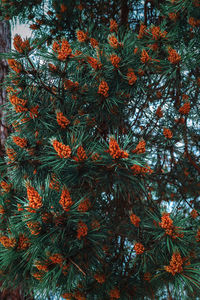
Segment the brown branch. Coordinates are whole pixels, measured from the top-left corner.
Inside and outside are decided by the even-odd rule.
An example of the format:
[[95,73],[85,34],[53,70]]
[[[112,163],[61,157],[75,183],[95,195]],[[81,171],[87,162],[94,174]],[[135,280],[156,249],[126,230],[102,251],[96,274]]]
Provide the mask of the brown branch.
[[186,156],[190,162],[198,172],[200,175],[200,168],[192,158],[189,152],[188,151],[188,145],[187,134],[187,130],[186,123],[184,124],[185,128],[185,133],[184,137],[185,147],[185,152]]
[[186,153],[187,157],[190,162],[198,172],[200,175],[200,168],[196,163],[193,159],[192,161],[191,155],[188,153]]
[[85,276],[86,276],[86,274],[74,261],[70,258],[69,257],[69,261],[76,266],[81,273]]
[[34,77],[38,78],[41,84],[44,88],[44,89],[54,96],[54,97],[58,98],[62,103],[63,101],[63,99],[57,95],[53,92],[52,92],[51,88],[46,85],[45,84],[42,80],[39,74],[38,73],[38,72],[35,68],[32,62],[29,57],[27,58],[30,64],[33,69],[34,73],[33,72]]

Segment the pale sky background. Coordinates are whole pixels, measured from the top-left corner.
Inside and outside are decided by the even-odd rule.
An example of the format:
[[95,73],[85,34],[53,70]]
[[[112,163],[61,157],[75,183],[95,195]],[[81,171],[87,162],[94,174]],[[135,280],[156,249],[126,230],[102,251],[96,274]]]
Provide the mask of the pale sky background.
[[31,25],[25,24],[20,24],[18,23],[14,25],[11,25],[12,42],[13,45],[13,39],[15,35],[15,34],[19,34],[22,38],[27,38],[25,37],[29,38],[31,36],[32,30],[29,29],[29,26]]

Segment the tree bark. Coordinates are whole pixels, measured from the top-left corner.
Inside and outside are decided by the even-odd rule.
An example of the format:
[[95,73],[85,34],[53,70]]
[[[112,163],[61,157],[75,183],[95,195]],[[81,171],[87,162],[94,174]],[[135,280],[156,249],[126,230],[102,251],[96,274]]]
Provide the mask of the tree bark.
[[[0,53],[5,53],[10,51],[11,47],[11,31],[9,21],[1,21],[0,24]],[[4,104],[6,101],[6,91],[2,85],[4,83],[8,70],[8,64],[6,59],[1,59],[0,62],[0,105]],[[5,114],[2,109],[2,107],[0,107],[0,156],[4,155],[4,145],[8,132],[5,122]]]
[[[9,21],[0,21],[0,53],[6,53],[10,52],[11,48],[11,31]],[[0,291],[0,299],[3,300],[18,300],[33,299],[33,297],[31,296],[25,297],[21,288],[20,287],[14,290],[5,289],[2,291]],[[8,64],[6,59],[1,59],[0,62],[0,105],[5,104],[6,102],[6,91],[3,85],[6,76],[8,72]],[[8,130],[7,126],[5,122],[5,113],[2,108],[1,106],[0,108],[0,156],[4,156],[5,152],[5,148],[4,146],[6,138],[8,134]],[[1,283],[0,281],[0,285],[1,287]]]
[[120,25],[128,26],[128,18],[129,12],[128,1],[126,0],[122,0],[121,3],[121,12],[120,21]]

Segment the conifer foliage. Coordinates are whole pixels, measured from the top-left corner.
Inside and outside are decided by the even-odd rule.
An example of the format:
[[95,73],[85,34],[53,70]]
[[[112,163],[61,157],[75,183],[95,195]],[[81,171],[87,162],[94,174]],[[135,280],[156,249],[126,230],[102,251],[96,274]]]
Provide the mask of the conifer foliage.
[[[1,276],[5,287],[22,286],[24,290],[42,299],[49,295],[66,299],[128,299],[172,299],[197,298],[200,294],[200,259],[199,196],[198,133],[200,75],[198,65],[199,57],[199,21],[198,17],[199,1],[172,0],[168,1],[151,1],[151,15],[146,1],[143,8],[142,1],[120,1],[121,15],[114,20],[109,9],[105,11],[110,23],[100,22],[103,12],[97,10],[100,1],[96,1],[94,22],[98,20],[98,30],[94,26],[92,15],[87,17],[86,6],[90,4],[91,13],[94,1],[86,1],[85,7],[80,1],[75,1],[74,14],[82,11],[80,27],[66,27],[65,20],[71,1],[53,1],[51,13],[47,12],[46,17],[58,18],[63,26],[51,44],[48,36],[35,26],[36,38],[23,40],[19,35],[15,36],[13,43],[15,51],[7,56],[10,70],[6,83],[8,102],[6,109],[8,122],[13,129],[6,142],[6,153],[1,162],[0,227],[0,242]],[[135,3],[135,14],[140,6],[142,23],[138,27],[132,20]],[[2,2],[2,13],[9,7],[10,0]],[[43,23],[50,32],[56,23]],[[10,16],[17,14],[11,5]],[[58,6],[61,14],[56,15]],[[74,33],[69,37],[70,29]]]

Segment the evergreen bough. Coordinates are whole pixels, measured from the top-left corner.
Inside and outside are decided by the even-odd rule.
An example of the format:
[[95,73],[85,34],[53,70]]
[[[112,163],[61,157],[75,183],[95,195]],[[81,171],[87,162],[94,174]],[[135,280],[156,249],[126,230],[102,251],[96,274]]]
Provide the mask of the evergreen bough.
[[[155,25],[145,21],[138,27],[120,25],[110,17],[109,25],[99,23],[96,31],[91,20],[81,24],[69,38],[69,28],[50,44],[49,34],[36,32],[36,38],[23,41],[18,34],[14,39],[14,51],[7,56],[10,68],[10,72],[6,83],[8,98],[6,107],[8,124],[13,128],[5,147],[6,155],[1,161],[1,233],[0,240],[1,274],[4,287],[22,286],[25,291],[32,292],[41,299],[49,295],[61,296],[66,299],[161,299],[166,296],[178,299],[199,298],[199,251],[200,234],[199,223],[199,166],[197,160],[198,151],[199,85],[199,23],[197,13],[198,1],[178,1],[153,2]],[[51,31],[51,25],[46,23],[47,28]],[[4,1],[3,6],[7,5],[10,1]]]

